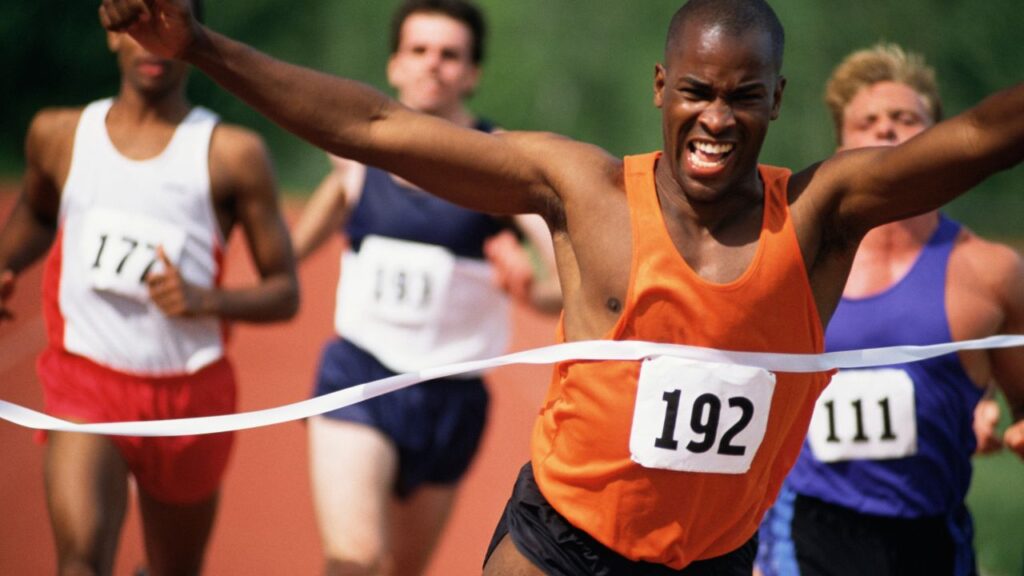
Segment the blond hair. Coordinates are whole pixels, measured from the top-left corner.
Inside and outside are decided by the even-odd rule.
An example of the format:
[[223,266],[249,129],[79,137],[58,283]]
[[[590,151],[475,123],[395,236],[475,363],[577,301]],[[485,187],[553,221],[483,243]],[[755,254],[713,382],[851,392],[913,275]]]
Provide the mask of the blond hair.
[[834,70],[826,85],[825,102],[831,113],[837,138],[840,143],[845,108],[861,89],[880,82],[890,81],[905,84],[918,93],[924,102],[933,122],[939,122],[942,117],[942,107],[934,71],[920,54],[906,52],[900,46],[890,43],[880,43],[871,48],[854,52],[845,58]]

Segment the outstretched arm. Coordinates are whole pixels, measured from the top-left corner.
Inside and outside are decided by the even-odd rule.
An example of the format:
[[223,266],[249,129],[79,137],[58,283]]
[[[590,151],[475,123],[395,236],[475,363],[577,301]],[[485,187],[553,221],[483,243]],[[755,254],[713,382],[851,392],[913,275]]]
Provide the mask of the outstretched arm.
[[443,193],[446,199],[473,209],[502,214],[538,212],[549,205],[553,192],[539,167],[524,149],[530,141],[461,128],[437,118],[412,111],[363,84],[285,63],[200,26],[192,17],[188,0],[102,0],[100,19],[108,30],[127,32],[152,52],[167,57],[182,58],[197,66],[222,86],[289,131],[328,152],[391,171],[425,189]]
[[993,95],[966,112],[938,124],[899,146],[861,149],[841,153],[821,165],[815,177],[823,183],[823,199],[834,208],[832,221],[825,223],[858,237],[876,226],[936,209],[963,193],[992,174],[1019,164],[1024,158],[1024,84],[1019,84]]

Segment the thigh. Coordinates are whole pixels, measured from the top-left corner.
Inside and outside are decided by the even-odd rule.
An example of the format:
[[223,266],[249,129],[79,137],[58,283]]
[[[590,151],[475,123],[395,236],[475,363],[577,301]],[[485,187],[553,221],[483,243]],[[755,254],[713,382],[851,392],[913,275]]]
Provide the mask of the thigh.
[[315,416],[308,421],[310,458],[313,494],[316,515],[325,553],[329,558],[359,562],[383,558],[387,549],[387,520],[397,468],[397,453],[392,443],[379,431],[363,424]]
[[546,574],[538,568],[517,549],[510,536],[506,533],[493,549],[484,566],[483,576],[543,576]]
[[185,504],[162,502],[140,489],[139,499],[149,574],[153,576],[189,576],[201,573],[204,556],[215,518],[219,497],[217,493],[200,501]]
[[100,573],[110,573],[126,508],[128,473],[127,467],[114,444],[104,436],[63,432],[48,433],[44,473],[48,508],[58,554],[58,561],[62,566],[84,564],[92,567]]
[[393,500],[391,508],[391,555],[394,561],[394,575],[415,576],[423,572],[448,520],[456,492],[455,485],[422,485],[410,496],[403,500]]

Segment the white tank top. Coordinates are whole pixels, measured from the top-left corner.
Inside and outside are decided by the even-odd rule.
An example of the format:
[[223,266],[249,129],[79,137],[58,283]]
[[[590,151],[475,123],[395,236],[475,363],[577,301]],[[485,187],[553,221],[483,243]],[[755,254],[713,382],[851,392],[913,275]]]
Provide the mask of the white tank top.
[[[440,246],[370,235],[364,238],[358,254],[348,250],[343,253],[334,324],[339,335],[374,355],[386,367],[396,372],[412,372],[431,367],[491,357],[506,353],[509,330],[509,304],[507,296],[494,284],[489,263],[457,256]],[[478,374],[467,373],[454,377],[471,378]]]
[[160,268],[155,256],[156,246],[162,245],[169,259],[176,264],[186,283],[210,288],[219,282],[224,242],[211,201],[208,162],[211,135],[219,117],[198,106],[180,123],[166,148],[158,156],[141,161],[126,158],[117,151],[106,132],[105,119],[113,101],[108,99],[88,104],[81,116],[75,136],[71,168],[61,196],[56,250],[60,250],[60,267],[57,281],[58,307],[57,330],[65,350],[124,373],[159,376],[193,373],[224,356],[223,331],[219,318],[179,319],[167,318],[149,298],[143,279],[150,267]]

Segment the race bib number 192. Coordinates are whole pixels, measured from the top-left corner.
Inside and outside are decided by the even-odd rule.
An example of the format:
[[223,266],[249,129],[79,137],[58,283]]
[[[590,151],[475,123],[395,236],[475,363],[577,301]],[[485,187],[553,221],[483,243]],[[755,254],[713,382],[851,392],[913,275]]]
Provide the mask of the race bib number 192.
[[93,289],[110,292],[142,301],[148,300],[148,290],[145,284],[145,277],[152,271],[162,271],[157,258],[157,247],[162,246],[165,254],[172,263],[179,264],[186,237],[183,230],[159,219],[107,209],[92,209],[84,217],[82,227],[81,258],[84,258],[89,283]]
[[659,357],[643,361],[640,374],[630,441],[631,458],[644,467],[692,472],[741,474],[747,471],[763,440],[775,385],[775,374],[759,368],[695,361],[670,357]]

